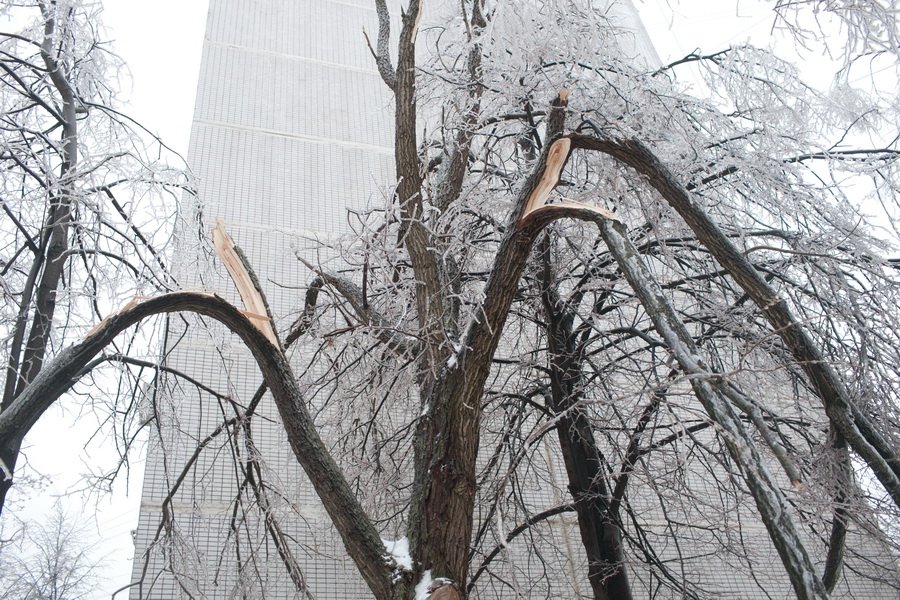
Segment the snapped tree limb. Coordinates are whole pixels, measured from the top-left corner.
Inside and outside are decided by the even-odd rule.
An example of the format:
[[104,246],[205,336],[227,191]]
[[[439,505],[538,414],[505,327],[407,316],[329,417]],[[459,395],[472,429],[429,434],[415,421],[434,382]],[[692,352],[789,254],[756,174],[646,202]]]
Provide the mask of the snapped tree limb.
[[239,336],[253,355],[273,396],[284,426],[287,437],[295,456],[312,482],[347,550],[374,595],[379,598],[389,598],[391,589],[390,572],[385,562],[383,545],[377,532],[319,435],[287,359],[250,318],[225,300],[213,294],[198,292],[175,292],[133,303],[104,320],[82,341],[64,350],[47,364],[7,411],[0,414],[0,460],[4,460],[9,450],[18,445],[40,416],[64,393],[74,384],[77,377],[92,358],[108,346],[119,333],[149,317],[170,312],[191,312],[215,319]]

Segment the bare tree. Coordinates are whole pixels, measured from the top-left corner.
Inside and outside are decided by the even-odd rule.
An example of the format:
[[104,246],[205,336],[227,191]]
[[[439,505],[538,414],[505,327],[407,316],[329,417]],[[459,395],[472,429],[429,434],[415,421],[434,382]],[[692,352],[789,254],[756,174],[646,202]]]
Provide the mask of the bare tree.
[[[543,561],[545,524],[560,513],[575,511],[594,598],[628,597],[634,583],[702,598],[706,582],[693,572],[699,548],[726,555],[754,578],[760,553],[774,549],[797,598],[827,598],[842,579],[842,564],[888,587],[898,585],[890,559],[868,575],[859,568],[872,544],[896,553],[896,542],[878,526],[896,517],[900,499],[897,412],[898,338],[890,319],[898,307],[896,261],[883,250],[888,242],[866,232],[864,212],[844,184],[851,179],[893,218],[898,179],[895,131],[867,146],[844,148],[863,124],[878,130],[870,106],[838,105],[802,84],[791,66],[759,48],[743,47],[693,55],[659,69],[622,56],[628,39],[592,7],[556,0],[528,2],[530,10],[475,0],[450,7],[449,27],[422,28],[422,2],[410,0],[401,15],[396,54],[391,51],[391,16],[384,0],[375,0],[380,26],[373,52],[379,74],[395,97],[395,182],[388,203],[365,215],[335,264],[315,265],[301,316],[290,331],[279,335],[253,270],[220,231],[215,244],[242,296],[244,312],[212,293],[173,292],[133,303],[102,321],[85,339],[60,352],[22,390],[0,417],[0,441],[24,433],[121,332],[153,315],[180,311],[209,316],[237,334],[258,363],[265,383],[249,406],[239,406],[198,444],[164,503],[158,536],[175,535],[173,495],[212,438],[231,434],[239,461],[240,494],[250,494],[298,591],[307,592],[263,485],[249,424],[265,388],[272,392],[288,441],[370,591],[378,598],[464,598],[495,586],[524,595],[509,542],[527,536],[529,560]],[[373,406],[336,445],[324,440],[304,390],[351,405],[374,388],[397,401],[393,415]],[[559,505],[536,508],[525,497],[523,480],[542,477],[536,447],[554,433],[564,462],[570,493]],[[330,375],[310,383],[297,376],[286,351],[295,340],[313,333],[330,309],[347,323],[322,340],[341,360],[313,352],[309,361]],[[364,475],[352,463],[361,456],[379,461],[375,439],[395,445],[394,465],[412,465],[411,482],[390,469]],[[410,551],[408,562],[379,539],[385,521],[404,527]],[[683,93],[679,72],[697,67],[712,93],[699,99]],[[769,540],[751,539],[741,520],[753,514]],[[415,394],[397,394],[395,382],[412,381]],[[661,530],[646,515],[663,514]]]
[[[0,266],[3,277],[4,320],[0,326],[3,333],[4,389],[0,410],[5,412],[40,372],[47,358],[81,335],[113,305],[132,295],[170,289],[173,284],[161,254],[172,224],[157,218],[165,205],[164,194],[174,194],[184,187],[183,174],[152,158],[152,149],[145,140],[157,141],[117,109],[116,90],[109,84],[110,71],[118,68],[118,59],[107,51],[99,36],[98,5],[55,0],[6,4],[2,10],[9,23],[31,22],[23,31],[3,33],[0,42],[3,117],[0,121],[3,214]],[[0,508],[2,512],[24,431],[4,439],[0,460],[5,465],[0,480]]]
[[97,571],[100,563],[91,556],[89,550],[90,544],[83,525],[70,515],[66,514],[57,502],[53,515],[46,523],[27,522],[18,536],[0,546],[0,591],[4,598],[20,600],[77,600],[91,595],[97,582]]

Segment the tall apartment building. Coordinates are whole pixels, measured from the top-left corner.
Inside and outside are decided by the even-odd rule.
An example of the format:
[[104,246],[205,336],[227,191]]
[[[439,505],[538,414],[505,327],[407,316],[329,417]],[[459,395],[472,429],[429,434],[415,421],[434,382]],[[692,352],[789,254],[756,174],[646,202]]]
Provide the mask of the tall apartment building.
[[[348,229],[348,209],[360,209],[394,179],[391,94],[379,77],[362,32],[377,33],[378,25],[373,0],[210,0],[188,160],[198,180],[200,203],[185,207],[182,227],[208,226],[220,220],[259,274],[280,331],[286,330],[295,316],[312,274],[295,259],[295,251],[313,262],[330,258],[319,242],[332,240]],[[233,503],[237,486],[268,481],[260,495],[246,494],[280,515],[280,531],[315,598],[367,598],[368,592],[285,441],[272,402],[261,401],[254,425],[254,448],[236,447],[215,427],[252,401],[261,381],[254,362],[244,350],[216,328],[188,327],[183,319],[171,319],[167,334],[165,366],[184,373],[221,395],[216,396],[172,376],[148,392],[147,410],[152,410],[162,432],[151,441],[136,539],[132,598],[286,598],[300,596],[264,518]],[[556,518],[556,540],[547,544],[551,574],[572,597],[590,597],[573,516]],[[186,234],[178,268],[184,287],[213,290],[238,302],[229,280],[201,246],[194,247]],[[704,558],[701,550],[691,568],[709,571],[710,590],[741,589],[743,575],[722,569],[723,562]],[[618,0],[615,8],[622,23],[635,31],[633,52],[655,56],[631,3]],[[556,485],[532,493],[537,499],[567,494],[560,461],[548,448],[547,468]],[[255,475],[240,471],[232,457],[255,452],[265,457],[265,471]],[[785,577],[779,573],[772,593],[790,595]],[[763,529],[752,534],[767,548]],[[772,572],[781,571],[777,559],[771,556]],[[652,582],[640,592],[653,597]],[[537,561],[533,569],[548,569]]]

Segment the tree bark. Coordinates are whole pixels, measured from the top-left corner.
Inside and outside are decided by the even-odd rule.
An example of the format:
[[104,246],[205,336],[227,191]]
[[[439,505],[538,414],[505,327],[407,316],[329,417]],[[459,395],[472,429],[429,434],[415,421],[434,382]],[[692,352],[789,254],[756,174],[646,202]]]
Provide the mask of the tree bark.
[[534,169],[520,190],[484,290],[484,302],[458,344],[458,351],[432,367],[438,376],[431,385],[422,386],[423,410],[417,426],[415,487],[411,501],[408,534],[419,570],[431,570],[433,576],[445,577],[462,586],[467,579],[469,546],[471,540],[476,482],[475,469],[479,440],[482,396],[493,358],[534,241],[546,225],[556,219],[556,215],[540,214],[526,220],[522,217],[544,202],[556,184],[567,154],[556,143],[546,147]]
[[[58,182],[48,182],[50,197],[40,248],[35,257],[23,296],[10,350],[4,394],[0,409],[6,411],[23,389],[35,379],[42,368],[49,343],[57,301],[69,247],[73,178],[78,162],[78,124],[76,112],[77,96],[65,72],[66,66],[57,55],[55,41],[58,35],[55,3],[49,4],[39,2],[44,23],[41,56],[50,79],[61,99],[62,113],[53,112],[62,125],[61,144],[61,159]],[[12,478],[19,449],[18,445],[0,451],[0,459],[5,465],[8,475],[0,474],[0,514],[2,514],[6,496],[12,484]],[[27,339],[23,340],[29,308],[33,314]],[[30,306],[33,293],[34,305]]]

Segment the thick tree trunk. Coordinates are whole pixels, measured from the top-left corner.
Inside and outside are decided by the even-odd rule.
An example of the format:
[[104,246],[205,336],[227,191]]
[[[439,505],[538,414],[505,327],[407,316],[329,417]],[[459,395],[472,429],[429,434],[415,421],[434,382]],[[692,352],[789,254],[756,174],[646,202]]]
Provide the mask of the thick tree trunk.
[[[628,576],[624,566],[622,538],[617,516],[610,511],[610,493],[605,483],[601,460],[590,423],[582,411],[564,404],[553,407],[554,414],[561,415],[556,426],[569,481],[569,489],[574,501],[582,543],[588,560],[588,578],[596,600],[629,600],[632,596]],[[570,398],[559,398],[564,401]]]

